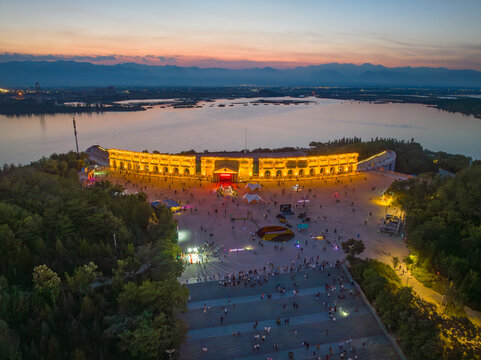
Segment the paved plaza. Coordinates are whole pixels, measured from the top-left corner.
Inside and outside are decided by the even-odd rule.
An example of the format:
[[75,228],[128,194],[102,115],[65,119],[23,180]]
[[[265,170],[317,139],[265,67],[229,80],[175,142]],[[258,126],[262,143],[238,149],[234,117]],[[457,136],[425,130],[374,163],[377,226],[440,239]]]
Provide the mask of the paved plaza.
[[[345,256],[341,249],[341,242],[351,238],[362,239],[367,248],[361,256],[375,258],[389,264],[392,256],[405,257],[409,253],[401,236],[391,236],[379,232],[379,226],[385,214],[396,211],[381,203],[381,195],[395,179],[382,173],[370,172],[349,176],[312,181],[308,180],[277,181],[263,182],[259,194],[265,202],[258,204],[247,204],[240,201],[241,196],[246,193],[245,184],[232,184],[239,197],[221,196],[217,192],[219,184],[194,180],[162,178],[130,174],[113,174],[110,180],[125,187],[131,193],[141,191],[147,193],[149,201],[171,199],[179,202],[187,208],[174,216],[178,224],[179,246],[186,252],[202,249],[197,263],[188,263],[179,281],[188,285],[190,292],[189,311],[183,316],[189,325],[187,341],[179,350],[182,359],[287,359],[291,351],[296,359],[316,359],[319,355],[330,358],[387,359],[399,359],[397,353],[370,311],[360,298],[350,295],[351,281],[344,281],[345,292],[340,294],[339,287],[328,296],[325,286],[344,274],[341,268],[319,271],[322,264],[334,264]],[[295,213],[285,217],[296,235],[292,240],[282,243],[261,240],[255,233],[261,226],[282,225],[276,217],[282,204],[292,204]],[[232,287],[219,285],[219,280],[250,272],[251,283]],[[310,218],[308,229],[297,231],[300,213]],[[287,290],[283,295],[277,291],[278,283]],[[258,275],[262,284],[250,287]],[[266,337],[264,341],[254,339],[255,334]],[[324,239],[317,239],[311,235],[324,234]],[[270,332],[266,335],[263,327],[270,327]],[[293,302],[299,304],[299,309],[292,308]],[[331,310],[336,299],[336,313]],[[266,275],[270,277],[267,283],[262,282]],[[294,296],[293,289],[299,289],[299,294]],[[305,271],[309,271],[308,279],[304,278]],[[260,349],[252,350],[256,342]],[[337,297],[348,294],[343,300]],[[291,280],[292,270],[296,278]],[[289,317],[289,325],[283,322]],[[252,328],[257,320],[257,329]]]
[[[340,243],[352,237],[362,239],[367,248],[361,256],[375,258],[389,264],[393,255],[402,258],[408,255],[408,250],[400,236],[393,237],[379,232],[378,228],[384,215],[393,211],[380,203],[380,195],[387,189],[394,179],[377,173],[362,173],[352,176],[311,181],[306,180],[278,182],[263,182],[259,195],[266,201],[260,205],[245,204],[229,196],[220,197],[215,193],[220,185],[210,182],[201,182],[193,180],[167,179],[131,174],[116,175],[110,179],[115,183],[124,185],[129,192],[144,191],[149,201],[171,199],[178,201],[190,208],[176,215],[179,233],[179,246],[185,251],[206,245],[217,250],[216,256],[203,257],[203,264],[193,264],[187,266],[180,280],[185,283],[211,280],[227,273],[243,271],[272,264],[276,268],[302,261],[304,257],[317,257],[332,262],[342,259],[345,255],[340,248]],[[294,239],[282,244],[264,241],[250,235],[260,227],[272,225],[282,225],[276,217],[280,204],[292,204],[296,213],[287,219],[296,235]],[[300,222],[298,215],[305,212],[311,219],[308,229],[298,232],[295,226]],[[325,233],[326,241],[312,240],[310,234],[317,234],[321,232]],[[246,192],[244,184],[233,184],[241,196]],[[301,191],[294,191],[295,184],[300,185]],[[305,199],[309,199],[309,203],[300,203]]]
[[[180,353],[181,359],[267,359],[288,359],[291,352],[294,359],[327,359],[326,354],[331,359],[350,359],[396,359],[400,358],[370,311],[356,292],[342,269],[328,266],[322,271],[315,269],[289,272],[271,276],[265,283],[266,273],[259,272],[260,285],[255,280],[258,276],[251,274],[249,283],[242,279],[237,287],[230,285],[226,287],[217,281],[198,283],[189,285],[191,299],[188,304],[189,311],[182,316],[189,326],[186,342],[181,346]],[[278,286],[285,289],[285,293],[279,293]],[[254,344],[259,344],[259,350],[254,350]],[[333,286],[326,291],[326,284]],[[341,291],[340,281],[345,289]],[[296,296],[294,290],[298,291]]]

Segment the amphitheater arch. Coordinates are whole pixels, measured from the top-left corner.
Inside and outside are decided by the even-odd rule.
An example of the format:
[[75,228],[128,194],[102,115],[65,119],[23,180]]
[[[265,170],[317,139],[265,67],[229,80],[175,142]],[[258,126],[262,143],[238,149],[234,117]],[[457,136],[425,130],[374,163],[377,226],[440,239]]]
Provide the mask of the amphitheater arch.
[[278,178],[282,177],[282,171],[281,170],[277,170],[276,173],[276,177]]
[[149,166],[147,165],[144,166],[144,171],[147,172],[149,172]]
[[264,172],[266,173],[264,174],[266,178],[270,178],[271,174],[272,173],[268,170]]
[[300,169],[298,173],[300,177],[301,176],[304,176],[304,169]]
[[189,169],[187,168],[185,168],[184,171],[184,175],[189,175],[190,173]]
[[140,165],[141,164],[135,164],[135,170],[139,172],[141,168]]
[[320,169],[320,174],[324,175],[323,174],[325,173],[325,169],[326,168],[322,167]]
[[349,165],[348,170],[348,172],[352,172],[353,170],[353,166],[351,165]]
[[174,174],[177,175],[179,174],[179,169],[178,168],[174,168],[173,171]]
[[158,174],[159,173],[159,169],[158,166],[154,166],[153,171],[154,173]]
[[166,167],[164,167],[163,170],[164,174],[168,174],[169,172],[168,168]]
[[310,170],[310,176],[315,176],[315,170],[316,169],[312,168]]
[[119,167],[120,169],[124,169],[124,167],[125,167],[123,162],[120,162]]
[[294,175],[293,174],[293,172],[291,168],[290,171],[289,169],[287,175],[290,176]]
[[132,169],[132,164],[130,163],[128,163],[128,167],[127,165],[129,171],[133,170]]
[[335,174],[335,167],[331,167],[330,170],[330,174]]

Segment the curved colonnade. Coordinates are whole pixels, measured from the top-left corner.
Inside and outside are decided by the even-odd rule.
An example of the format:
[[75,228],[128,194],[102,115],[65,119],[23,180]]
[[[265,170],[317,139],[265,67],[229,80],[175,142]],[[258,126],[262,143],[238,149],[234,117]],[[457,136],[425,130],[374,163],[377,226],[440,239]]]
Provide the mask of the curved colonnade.
[[174,155],[139,152],[115,149],[108,149],[109,167],[118,170],[143,174],[164,176],[199,177],[220,181],[224,180],[231,181],[247,181],[253,178],[260,180],[302,178],[312,178],[341,175],[357,172],[358,154],[354,153],[319,156],[306,156],[302,154],[285,157],[273,157],[247,156],[250,154],[231,154],[227,153],[223,156],[212,156],[200,154],[194,155]]

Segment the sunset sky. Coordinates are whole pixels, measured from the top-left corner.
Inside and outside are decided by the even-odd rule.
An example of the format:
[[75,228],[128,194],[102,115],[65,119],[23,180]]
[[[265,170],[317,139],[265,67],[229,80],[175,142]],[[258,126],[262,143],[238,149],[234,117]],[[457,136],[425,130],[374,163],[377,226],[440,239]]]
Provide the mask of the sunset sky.
[[367,62],[389,66],[442,66],[450,68],[465,68],[481,70],[481,0],[443,1],[406,0],[302,1],[283,0],[273,1],[220,1],[88,0],[79,1],[65,0],[17,0],[8,2],[4,0],[0,6],[0,61],[31,59],[45,60],[68,59],[98,63],[114,63],[130,61],[149,64],[195,65],[202,67],[218,66],[236,68],[259,66],[287,67],[333,62],[361,64]]

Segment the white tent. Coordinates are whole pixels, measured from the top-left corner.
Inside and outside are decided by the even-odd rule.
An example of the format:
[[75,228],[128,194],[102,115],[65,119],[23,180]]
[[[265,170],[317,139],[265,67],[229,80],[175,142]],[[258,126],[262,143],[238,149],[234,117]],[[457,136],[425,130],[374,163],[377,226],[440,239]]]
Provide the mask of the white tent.
[[258,183],[247,183],[246,185],[246,189],[249,189],[247,190],[253,192],[256,191],[260,191],[261,189],[261,185]]
[[245,203],[252,204],[257,204],[263,202],[263,199],[257,194],[246,194],[242,197],[242,201]]

